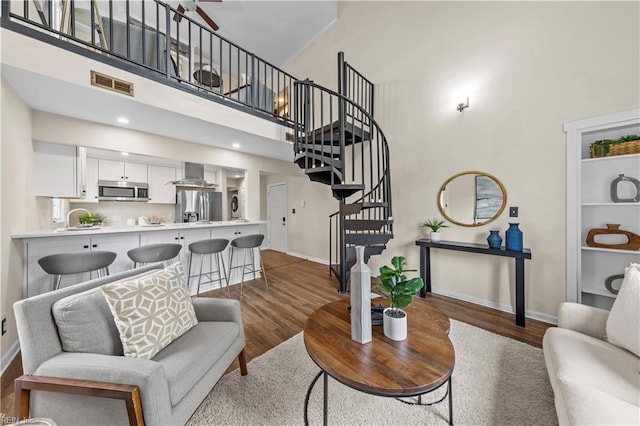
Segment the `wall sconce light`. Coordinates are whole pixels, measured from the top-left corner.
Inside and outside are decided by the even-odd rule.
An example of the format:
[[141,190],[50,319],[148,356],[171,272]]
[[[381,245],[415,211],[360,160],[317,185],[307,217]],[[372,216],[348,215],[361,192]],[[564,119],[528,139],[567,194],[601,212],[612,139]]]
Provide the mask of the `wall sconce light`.
[[462,112],[464,109],[469,107],[469,99],[467,96],[466,104],[462,103],[459,103],[457,106],[457,110],[460,112]]

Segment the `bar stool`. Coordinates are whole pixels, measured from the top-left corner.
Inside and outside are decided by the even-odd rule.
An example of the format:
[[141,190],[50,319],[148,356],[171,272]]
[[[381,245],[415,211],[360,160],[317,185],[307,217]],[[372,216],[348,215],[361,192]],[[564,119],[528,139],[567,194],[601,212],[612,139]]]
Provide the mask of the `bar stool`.
[[53,290],[58,290],[60,286],[61,280],[63,275],[68,275],[88,272],[97,271],[99,278],[103,270],[109,276],[108,266],[112,264],[116,257],[116,253],[109,251],[91,251],[93,252],[65,253],[55,254],[39,258],[38,262],[44,271],[53,276]]
[[[231,277],[231,270],[233,269],[242,268],[241,295],[242,297],[242,292],[245,275],[253,273],[253,279],[255,279],[256,272],[262,272],[266,287],[268,290],[268,284],[261,256],[260,257],[260,268],[255,270],[254,249],[259,248],[264,239],[264,235],[260,234],[255,234],[236,238],[230,243],[231,248],[230,252],[229,271],[228,277]],[[240,266],[232,266],[234,252],[237,250],[242,250],[243,254],[243,264]],[[246,258],[246,253],[249,249],[251,263],[247,263]]]
[[[190,254],[187,277],[187,287],[190,288],[190,279],[196,275],[191,275],[192,264],[194,255],[200,256],[200,264],[198,276],[198,280],[197,295],[199,295],[200,288],[202,281],[202,276],[205,275],[210,280],[205,282],[205,284],[209,283],[226,281],[226,284],[229,296],[230,296],[229,282],[222,254],[230,241],[226,239],[207,239],[191,243],[188,247]],[[204,255],[212,255],[216,263],[217,271],[202,272]],[[218,273],[218,278],[213,278],[214,273]],[[213,261],[210,267],[213,268]],[[220,266],[222,263],[222,269]]]
[[134,270],[139,264],[143,265],[149,263],[169,261],[175,258],[180,252],[182,245],[175,243],[163,243],[159,244],[155,244],[147,245],[132,249],[127,252],[127,254],[134,263]]

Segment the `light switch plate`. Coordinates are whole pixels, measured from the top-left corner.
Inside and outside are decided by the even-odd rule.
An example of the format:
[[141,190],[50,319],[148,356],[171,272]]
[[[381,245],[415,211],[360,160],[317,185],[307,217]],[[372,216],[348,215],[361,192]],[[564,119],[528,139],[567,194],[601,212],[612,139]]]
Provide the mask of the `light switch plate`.
[[509,216],[512,217],[518,217],[518,212],[519,208],[517,207],[509,207]]

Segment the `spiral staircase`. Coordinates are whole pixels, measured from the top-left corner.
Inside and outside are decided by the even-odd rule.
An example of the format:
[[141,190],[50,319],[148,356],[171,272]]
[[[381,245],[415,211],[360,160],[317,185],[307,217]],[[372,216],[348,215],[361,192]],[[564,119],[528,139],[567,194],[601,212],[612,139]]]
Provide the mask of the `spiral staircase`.
[[338,93],[307,80],[294,82],[294,160],[312,181],[320,182],[330,186],[333,195],[339,202],[339,209],[330,216],[330,270],[340,281],[339,292],[349,292],[349,270],[355,262],[355,246],[365,246],[365,262],[373,255],[381,254],[386,247],[386,243],[393,237],[393,225],[388,143],[386,137],[373,117],[374,107],[374,85],[344,60],[344,53],[338,53]]

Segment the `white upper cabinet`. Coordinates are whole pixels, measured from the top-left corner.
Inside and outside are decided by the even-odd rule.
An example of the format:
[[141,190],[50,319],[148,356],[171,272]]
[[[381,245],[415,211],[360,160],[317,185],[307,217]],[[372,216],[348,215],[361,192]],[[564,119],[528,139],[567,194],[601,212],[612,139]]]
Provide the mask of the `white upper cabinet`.
[[129,163],[119,161],[100,159],[99,162],[98,172],[99,180],[120,181],[140,182],[145,183],[147,182],[147,164]]
[[76,202],[81,203],[98,203],[98,159],[94,158],[87,158],[86,161],[85,178],[86,176],[86,190],[84,198],[73,199],[69,200],[72,203]]
[[68,145],[54,144],[34,141],[34,161],[35,171],[34,182],[35,196],[70,198],[84,198],[86,192],[85,171],[85,164],[86,158],[84,148]]
[[176,179],[176,169],[172,167],[158,166],[149,165],[148,170],[149,196],[149,203],[160,204],[175,204],[176,200],[176,194],[175,185],[167,183]]

